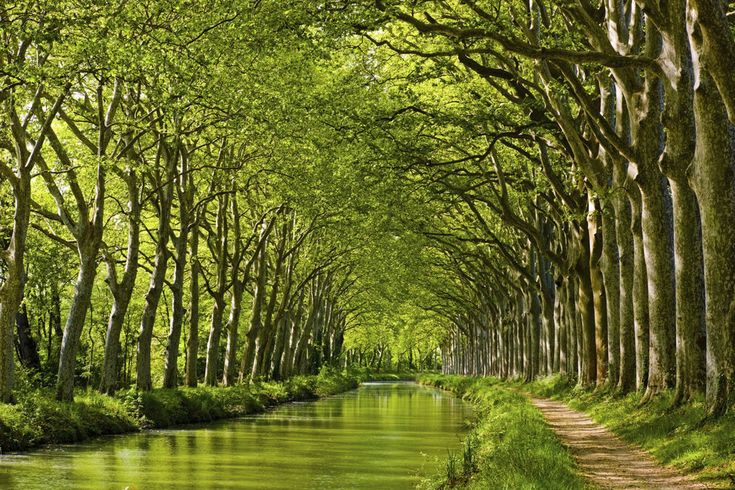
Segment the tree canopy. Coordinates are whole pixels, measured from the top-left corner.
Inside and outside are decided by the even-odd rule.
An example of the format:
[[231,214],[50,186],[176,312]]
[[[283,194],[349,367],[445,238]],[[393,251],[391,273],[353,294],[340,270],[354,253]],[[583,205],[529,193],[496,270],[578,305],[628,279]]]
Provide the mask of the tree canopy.
[[501,1],[186,1],[99,2],[63,0],[2,5],[0,68],[0,245],[0,399],[12,402],[18,370],[56,388],[58,399],[72,400],[75,385],[91,386],[109,394],[122,387],[232,384],[317,371],[322,365],[415,368],[525,378],[560,372],[587,386],[609,384],[622,391],[645,390],[647,399],[672,388],[678,404],[702,393],[712,414],[722,414],[732,405],[735,368],[735,131],[735,39],[727,2]]

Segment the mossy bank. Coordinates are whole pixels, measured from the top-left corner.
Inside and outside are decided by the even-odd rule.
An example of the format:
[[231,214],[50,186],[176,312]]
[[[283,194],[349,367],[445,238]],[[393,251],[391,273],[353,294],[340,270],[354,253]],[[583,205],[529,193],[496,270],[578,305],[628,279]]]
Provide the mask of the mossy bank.
[[55,400],[50,390],[33,390],[20,395],[17,404],[0,404],[0,448],[1,452],[22,451],[43,445],[80,442],[96,436],[132,432],[150,428],[161,428],[192,423],[199,423],[257,413],[286,402],[311,400],[357,388],[361,380],[361,376],[324,369],[318,376],[295,376],[283,382],[267,382],[231,387],[203,387],[153,390],[149,392],[124,391],[113,397],[92,392],[76,395],[74,402],[60,402]]

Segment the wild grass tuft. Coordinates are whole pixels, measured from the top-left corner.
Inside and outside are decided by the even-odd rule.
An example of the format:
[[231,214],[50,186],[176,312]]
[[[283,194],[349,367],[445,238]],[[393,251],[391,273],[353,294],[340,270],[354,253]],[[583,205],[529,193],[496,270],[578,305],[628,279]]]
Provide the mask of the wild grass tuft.
[[448,450],[447,460],[445,465],[446,477],[446,484],[451,487],[455,486],[459,483],[461,475],[458,470],[458,460],[455,454]]

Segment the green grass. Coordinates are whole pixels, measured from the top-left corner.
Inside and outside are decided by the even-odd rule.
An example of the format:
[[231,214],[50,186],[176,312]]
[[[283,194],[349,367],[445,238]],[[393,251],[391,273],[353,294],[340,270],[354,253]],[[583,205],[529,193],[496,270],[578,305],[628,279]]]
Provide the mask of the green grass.
[[424,488],[519,489],[562,489],[569,490],[590,488],[580,475],[573,459],[544,421],[543,417],[524,395],[506,387],[498,379],[439,375],[425,375],[419,377],[419,382],[448,390],[469,401],[474,405],[477,418],[463,444],[460,454],[450,454],[441,473],[423,483]]
[[607,427],[622,438],[640,446],[650,453],[661,463],[674,467],[711,485],[735,487],[735,414],[731,413],[716,419],[707,419],[702,399],[677,407],[672,407],[673,393],[663,393],[647,404],[641,405],[642,393],[634,393],[622,396],[607,388],[602,388],[592,391],[577,387],[572,380],[557,375],[527,384],[517,383],[513,385],[535,394],[564,401],[572,408],[588,413],[595,421]]
[[79,395],[74,403],[59,402],[54,399],[52,391],[40,390],[19,396],[19,402],[14,405],[0,404],[0,449],[4,452],[21,450],[49,443],[66,443],[79,441],[103,434],[117,434],[138,430],[138,420],[121,400],[94,393]]
[[292,401],[311,400],[356,388],[359,383],[355,376],[326,368],[315,376],[296,376],[283,382],[253,382],[250,386],[159,389],[148,392],[124,391],[113,397],[91,392],[76,395],[73,403],[55,401],[51,390],[29,389],[19,391],[17,405],[0,404],[0,452],[20,451],[46,444],[79,442],[99,435],[132,432],[148,428],[159,428],[210,421],[261,412],[269,407]]

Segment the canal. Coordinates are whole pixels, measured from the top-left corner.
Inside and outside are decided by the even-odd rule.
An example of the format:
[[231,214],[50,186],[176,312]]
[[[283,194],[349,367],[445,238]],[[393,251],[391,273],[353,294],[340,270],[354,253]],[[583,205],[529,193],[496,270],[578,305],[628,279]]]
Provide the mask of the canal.
[[174,430],[159,430],[97,439],[81,444],[54,447],[23,454],[0,456],[0,488],[20,489],[77,488],[81,489],[237,488],[270,489],[327,489],[336,488],[395,489],[412,488],[421,477],[434,473],[450,451],[458,451],[465,421],[472,413],[469,405],[449,394],[413,383],[366,383],[356,390],[317,401],[283,405],[267,413]]

